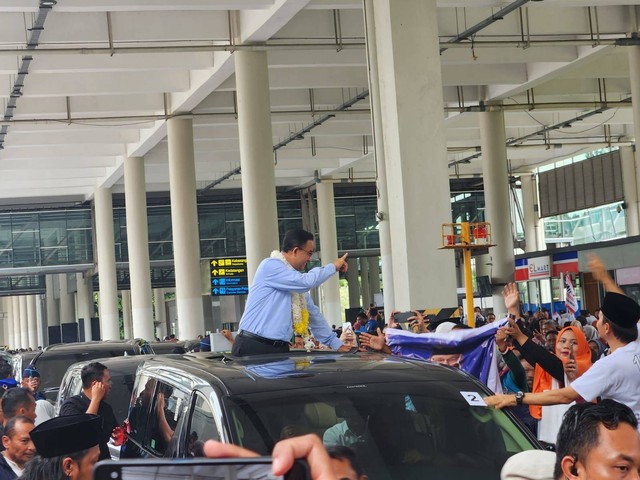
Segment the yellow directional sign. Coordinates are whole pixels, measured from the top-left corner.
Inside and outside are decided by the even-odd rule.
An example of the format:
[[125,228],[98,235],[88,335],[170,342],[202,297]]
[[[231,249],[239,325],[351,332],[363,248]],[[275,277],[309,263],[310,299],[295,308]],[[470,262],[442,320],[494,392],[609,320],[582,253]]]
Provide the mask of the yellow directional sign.
[[246,295],[248,291],[247,262],[246,258],[217,258],[211,260],[212,290],[212,295]]

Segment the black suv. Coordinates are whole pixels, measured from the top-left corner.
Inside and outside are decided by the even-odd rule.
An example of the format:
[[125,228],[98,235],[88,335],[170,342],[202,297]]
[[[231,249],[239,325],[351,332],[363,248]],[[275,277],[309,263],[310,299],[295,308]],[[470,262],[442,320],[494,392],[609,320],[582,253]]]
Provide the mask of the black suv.
[[81,342],[64,344],[56,344],[47,347],[34,358],[31,363],[37,368],[41,375],[43,391],[48,399],[55,402],[62,379],[69,366],[75,363],[95,359],[129,355],[154,354],[153,350],[146,341],[139,339],[134,340]]
[[238,359],[211,354],[166,355],[145,361],[138,370],[129,412],[128,439],[121,452],[121,458],[201,456],[203,442],[210,439],[233,443],[267,455],[279,439],[307,433],[317,433],[326,444],[341,444],[353,447],[371,479],[498,479],[502,466],[508,457],[523,450],[541,448],[537,442],[511,413],[483,406],[482,397],[491,393],[483,385],[462,371],[436,364],[370,353],[353,354],[292,352],[288,354],[255,356]]

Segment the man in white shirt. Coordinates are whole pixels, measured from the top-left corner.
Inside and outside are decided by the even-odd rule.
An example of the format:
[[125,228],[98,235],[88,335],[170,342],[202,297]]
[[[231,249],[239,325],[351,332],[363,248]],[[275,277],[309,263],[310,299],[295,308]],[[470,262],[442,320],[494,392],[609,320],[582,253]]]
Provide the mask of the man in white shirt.
[[0,480],[12,480],[22,475],[24,469],[26,464],[36,453],[35,448],[30,436],[30,432],[34,429],[34,424],[32,419],[22,416],[17,416],[9,420],[5,426],[5,432],[2,438],[2,442],[5,449],[0,456]]
[[604,339],[610,348],[610,355],[601,359],[582,375],[573,381],[568,387],[536,393],[518,393],[514,395],[496,395],[485,398],[486,403],[500,408],[514,406],[519,404],[536,405],[546,405],[567,404],[582,398],[590,403],[599,397],[611,399],[624,404],[633,410],[636,417],[640,419],[640,344],[638,337],[640,314],[640,306],[632,299],[626,296],[609,275],[600,259],[592,254],[589,263],[589,269],[597,280],[601,281],[608,292],[602,304],[597,327],[600,337]]

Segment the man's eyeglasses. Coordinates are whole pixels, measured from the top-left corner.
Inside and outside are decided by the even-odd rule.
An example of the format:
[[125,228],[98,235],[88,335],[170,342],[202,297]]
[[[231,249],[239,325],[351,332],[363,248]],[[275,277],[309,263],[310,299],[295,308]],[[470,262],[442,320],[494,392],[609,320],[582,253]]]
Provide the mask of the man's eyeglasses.
[[305,253],[311,258],[315,252],[313,251],[307,251],[301,248],[299,248],[299,250]]

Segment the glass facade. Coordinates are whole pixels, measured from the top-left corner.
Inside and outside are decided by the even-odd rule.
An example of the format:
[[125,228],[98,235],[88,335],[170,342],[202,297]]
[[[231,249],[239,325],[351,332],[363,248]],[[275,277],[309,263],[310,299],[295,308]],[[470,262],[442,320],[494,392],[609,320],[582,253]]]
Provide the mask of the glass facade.
[[545,242],[550,243],[562,244],[567,246],[598,242],[626,237],[625,210],[621,208],[620,203],[616,203],[546,218],[544,220]]
[[93,263],[92,215],[89,209],[9,213],[0,214],[0,268],[14,268],[40,266],[49,266]]

